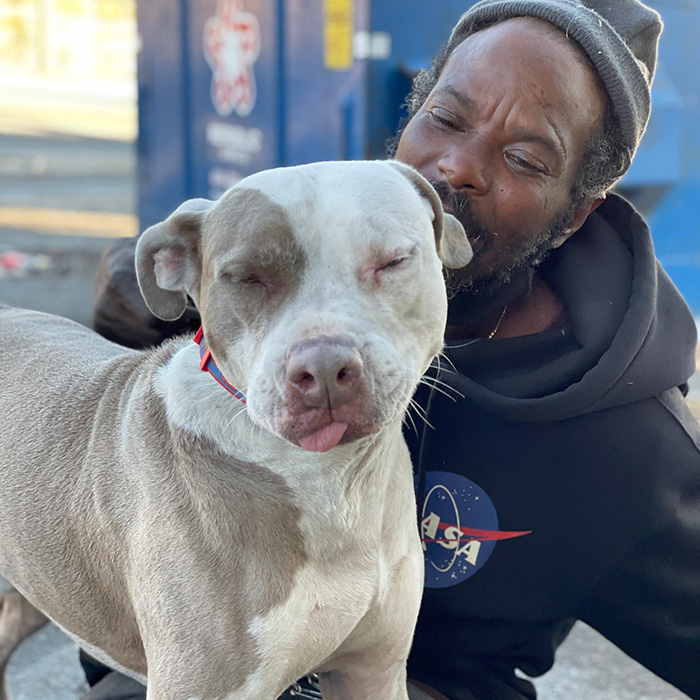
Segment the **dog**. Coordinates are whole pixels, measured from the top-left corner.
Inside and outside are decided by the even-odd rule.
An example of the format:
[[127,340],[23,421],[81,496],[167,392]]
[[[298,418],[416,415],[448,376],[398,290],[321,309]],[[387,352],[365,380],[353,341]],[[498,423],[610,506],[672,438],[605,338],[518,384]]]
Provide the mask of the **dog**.
[[410,167],[394,162],[328,162],[261,172],[242,180],[217,201],[191,200],[140,236],[135,261],[140,290],[151,311],[165,321],[179,318],[191,296],[201,313],[202,329],[196,338],[177,338],[147,352],[125,349],[68,320],[32,311],[0,308],[3,351],[0,366],[0,479],[0,574],[97,659],[147,685],[147,700],[274,700],[299,677],[316,670],[325,700],[407,700],[405,667],[422,592],[422,550],[417,529],[411,462],[401,433],[404,415],[421,376],[442,348],[447,306],[442,267],[461,268],[471,259],[471,248],[461,224],[446,212],[431,185]]

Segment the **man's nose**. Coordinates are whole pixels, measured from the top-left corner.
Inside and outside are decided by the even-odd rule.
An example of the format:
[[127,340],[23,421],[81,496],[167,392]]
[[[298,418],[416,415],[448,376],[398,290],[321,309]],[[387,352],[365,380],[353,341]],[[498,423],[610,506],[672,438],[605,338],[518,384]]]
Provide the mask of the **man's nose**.
[[438,168],[442,176],[455,191],[462,191],[467,190],[472,191],[474,195],[483,195],[488,191],[489,187],[488,169],[483,148],[475,144],[465,145],[459,149],[454,149],[444,154],[438,161]]

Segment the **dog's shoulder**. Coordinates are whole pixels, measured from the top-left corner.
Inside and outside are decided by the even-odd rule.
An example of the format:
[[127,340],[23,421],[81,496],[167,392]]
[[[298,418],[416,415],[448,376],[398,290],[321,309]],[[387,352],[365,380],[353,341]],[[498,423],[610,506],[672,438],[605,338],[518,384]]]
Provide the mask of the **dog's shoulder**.
[[89,386],[100,394],[110,388],[116,391],[137,375],[146,380],[171,359],[184,342],[183,338],[169,340],[160,347],[144,351],[126,348],[103,338],[93,330],[62,317],[30,310],[0,306],[0,352],[4,360],[0,365],[0,382],[5,386],[14,386],[14,392],[35,390],[45,394],[66,392],[84,397],[90,394]]
[[31,310],[0,305],[0,343],[5,351],[13,346],[17,353],[23,354],[34,349],[50,347],[53,355],[60,354],[64,349],[73,353],[73,348],[84,346],[87,354],[103,357],[112,356],[124,353],[125,349],[102,338],[98,334],[82,325],[63,317]]

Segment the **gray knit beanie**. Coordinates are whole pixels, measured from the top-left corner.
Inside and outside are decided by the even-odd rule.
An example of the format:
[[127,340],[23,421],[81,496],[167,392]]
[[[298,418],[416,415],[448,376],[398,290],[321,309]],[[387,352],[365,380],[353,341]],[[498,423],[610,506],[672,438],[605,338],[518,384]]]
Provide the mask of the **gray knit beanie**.
[[542,19],[557,27],[568,36],[576,40],[591,61],[610,97],[613,111],[620,125],[625,146],[632,157],[648,123],[651,103],[650,91],[656,66],[658,40],[663,26],[659,14],[637,0],[482,0],[462,15],[451,35],[448,46],[450,51],[471,34],[505,19],[524,16]]

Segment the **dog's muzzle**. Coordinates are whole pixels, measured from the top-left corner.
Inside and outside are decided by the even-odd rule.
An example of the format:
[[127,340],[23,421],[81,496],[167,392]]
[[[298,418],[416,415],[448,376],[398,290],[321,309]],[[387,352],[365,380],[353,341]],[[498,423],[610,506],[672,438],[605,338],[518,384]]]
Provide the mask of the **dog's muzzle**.
[[307,450],[325,452],[338,444],[343,438],[352,439],[374,432],[377,428],[373,422],[368,420],[368,394],[363,362],[358,347],[350,340],[340,336],[330,337],[322,336],[302,341],[292,348],[288,357],[286,371],[286,399],[292,440]]

